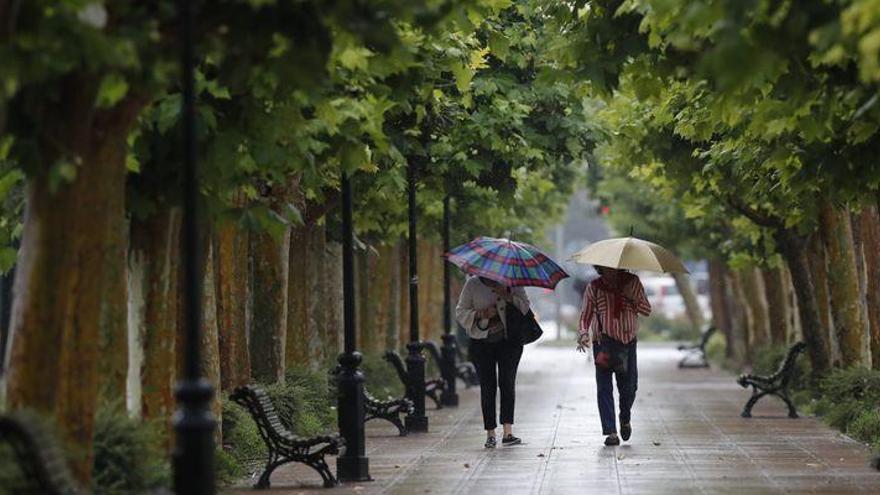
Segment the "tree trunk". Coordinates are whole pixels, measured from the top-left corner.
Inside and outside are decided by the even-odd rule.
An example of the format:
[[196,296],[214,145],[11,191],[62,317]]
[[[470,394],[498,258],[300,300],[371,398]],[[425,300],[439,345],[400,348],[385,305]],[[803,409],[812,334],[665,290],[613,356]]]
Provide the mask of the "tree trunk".
[[144,220],[132,220],[131,225],[131,247],[129,255],[128,302],[128,326],[130,361],[128,381],[128,407],[131,414],[148,419],[159,419],[164,428],[163,440],[170,445],[170,418],[174,408],[173,390],[177,369],[176,362],[178,277],[181,213],[178,208],[163,208]]
[[870,368],[872,364],[871,341],[871,331],[867,289],[868,291],[867,269],[866,256],[864,251],[865,245],[862,229],[861,214],[850,213],[850,221],[852,228],[853,242],[853,246],[855,257],[856,275],[858,280],[859,294],[859,308],[861,315],[861,320],[864,326],[862,348],[862,357],[863,365]]
[[[309,346],[308,331],[310,318],[309,313],[309,302],[312,296],[308,284],[309,264],[315,261],[309,257],[310,227],[306,226],[299,226],[292,229],[289,258],[288,323],[286,354],[286,361],[288,366],[306,366],[309,361]],[[337,261],[341,264],[341,259]]]
[[[200,336],[200,368],[201,374],[214,388],[214,393],[210,402],[210,408],[218,424],[222,424],[221,382],[221,370],[218,331],[217,295],[215,287],[213,246],[210,242],[212,235],[206,235],[202,244],[205,248],[205,254],[203,260],[203,273],[202,321]],[[215,445],[222,445],[222,428],[218,427],[214,429]]]
[[308,306],[307,333],[308,355],[307,365],[312,369],[317,369],[325,363],[324,346],[327,329],[327,322],[325,318],[325,310],[327,303],[324,296],[326,287],[326,273],[322,262],[326,252],[326,234],[324,225],[315,225],[310,228],[308,248],[306,255],[309,259],[306,286],[308,293]]
[[871,341],[871,361],[873,369],[880,369],[880,215],[876,206],[864,208],[860,216],[861,231],[864,248],[866,278],[867,284],[866,288],[867,318]]
[[736,348],[735,355],[738,362],[745,364],[750,363],[752,358],[752,342],[751,337],[754,333],[754,318],[749,300],[746,294],[747,289],[743,281],[743,270],[734,271],[730,270],[730,285],[733,297],[732,299],[733,303],[736,324],[734,326],[734,339]]
[[389,311],[388,317],[383,328],[385,337],[385,349],[396,349],[399,345],[401,314],[402,307],[400,302],[402,298],[401,283],[401,265],[398,260],[401,252],[401,247],[399,243],[388,246],[388,258],[386,262],[389,267],[388,284],[389,293],[387,298]]
[[828,340],[820,319],[816,296],[810,273],[805,247],[807,242],[795,234],[786,230],[779,229],[775,233],[776,241],[780,252],[788,265],[796,295],[804,341],[807,345],[814,381],[825,374],[830,369]]
[[409,251],[406,238],[402,237],[398,242],[399,250],[399,271],[400,289],[398,301],[399,306],[398,341],[400,348],[404,347],[410,340],[409,294]]
[[789,331],[786,338],[786,345],[803,340],[803,333],[800,318],[800,313],[798,307],[797,296],[792,281],[790,272],[787,266],[783,266],[782,271],[785,292],[787,303],[787,309],[788,325]]
[[765,290],[769,322],[770,338],[771,343],[775,345],[786,345],[789,332],[788,307],[786,289],[783,270],[780,268],[769,268],[761,271]]
[[253,379],[266,383],[282,382],[284,378],[287,336],[288,298],[290,243],[290,228],[279,239],[266,232],[251,233],[251,250],[254,262],[253,285],[253,319],[249,345]]
[[11,352],[7,391],[8,404],[12,409],[31,408],[54,416],[69,446],[76,448],[72,468],[77,478],[87,486],[91,476],[94,415],[98,391],[98,371],[103,282],[112,268],[113,257],[109,255],[115,245],[107,236],[124,203],[126,139],[144,103],[128,97],[112,110],[98,111],[93,110],[94,80],[70,76],[61,86],[59,98],[64,104],[52,110],[53,114],[42,119],[45,123],[38,145],[47,167],[61,159],[69,160],[76,168],[76,177],[72,182],[52,185],[47,170],[35,172],[27,186],[27,203],[20,252],[14,286],[15,294],[10,325]]
[[833,207],[826,199],[822,204],[820,215],[821,231],[828,258],[832,265],[828,272],[828,277],[831,299],[832,317],[840,346],[842,365],[846,367],[864,365],[865,361],[863,354],[863,341],[865,337],[865,324],[862,318],[861,305],[850,215],[846,211]]
[[710,302],[712,313],[713,323],[720,332],[725,336],[727,344],[726,357],[731,358],[733,354],[731,318],[726,295],[727,287],[727,283],[725,274],[727,270],[726,264],[722,261],[717,259],[710,259],[708,263],[709,267],[710,298]]
[[124,196],[119,198],[124,203],[110,206],[112,216],[108,233],[108,270],[105,276],[102,293],[98,369],[100,398],[102,402],[120,401],[124,403],[126,399],[126,387],[128,368],[127,310],[128,306],[127,286],[128,282],[127,267],[127,258],[129,234],[129,226],[125,214]]
[[755,268],[752,268],[743,270],[744,293],[748,301],[752,318],[752,323],[750,337],[750,347],[754,350],[766,346],[770,341],[769,317],[768,304],[765,298],[766,290],[763,283],[763,278],[759,269]]
[[688,318],[696,334],[700,333],[704,325],[703,313],[700,307],[695,293],[687,275],[682,273],[673,273],[672,276],[683,299],[685,306]]
[[326,248],[324,262],[326,274],[325,306],[327,335],[325,341],[325,349],[324,354],[327,359],[336,359],[342,351],[344,323],[344,291],[342,259],[342,244],[338,242],[328,242]]
[[808,259],[811,279],[814,283],[815,297],[822,330],[822,338],[829,352],[829,363],[836,368],[840,363],[840,352],[831,312],[831,305],[828,284],[828,268],[826,253],[820,235],[816,234],[811,237],[809,244]]
[[368,248],[359,250],[355,253],[357,305],[356,319],[357,323],[358,347],[366,352],[375,352],[379,350],[381,343],[375,328],[375,318],[378,307],[375,298],[380,289],[377,283],[375,266],[377,260]]
[[217,317],[221,388],[224,392],[231,392],[235,387],[247,384],[250,380],[250,359],[247,343],[247,326],[246,309],[248,297],[248,234],[235,224],[229,223],[218,228],[214,241],[214,269],[216,281]]

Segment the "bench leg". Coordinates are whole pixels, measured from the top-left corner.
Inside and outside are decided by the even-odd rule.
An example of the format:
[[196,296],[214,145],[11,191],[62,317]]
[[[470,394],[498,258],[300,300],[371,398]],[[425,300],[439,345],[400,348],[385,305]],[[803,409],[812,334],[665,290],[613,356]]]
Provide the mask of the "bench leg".
[[442,409],[442,403],[439,396],[439,392],[440,388],[439,387],[430,391],[426,391],[426,396],[430,398],[435,404],[437,409]]
[[792,402],[788,396],[784,391],[783,393],[777,393],[773,395],[775,395],[785,402],[788,407],[789,412],[788,413],[789,418],[795,419],[799,417],[797,413],[796,409]]
[[741,414],[741,417],[746,418],[751,418],[751,411],[754,405],[763,397],[768,393],[766,392],[762,392],[758,393],[757,388],[754,387],[752,397],[748,401],[745,406]]
[[408,436],[408,431],[403,423],[399,418],[399,416],[396,412],[395,414],[387,414],[383,415],[371,416],[365,419],[365,423],[373,419],[382,419],[387,421],[393,424],[397,428],[399,432],[399,436]]
[[324,458],[324,454],[312,456],[304,462],[304,463],[318,472],[321,476],[323,480],[323,485],[325,488],[329,488],[337,486],[338,482],[330,470]]
[[259,490],[266,489],[270,489],[270,477],[275,468],[284,463],[283,461],[277,461],[274,457],[270,457],[263,472],[257,482],[254,486],[254,488]]

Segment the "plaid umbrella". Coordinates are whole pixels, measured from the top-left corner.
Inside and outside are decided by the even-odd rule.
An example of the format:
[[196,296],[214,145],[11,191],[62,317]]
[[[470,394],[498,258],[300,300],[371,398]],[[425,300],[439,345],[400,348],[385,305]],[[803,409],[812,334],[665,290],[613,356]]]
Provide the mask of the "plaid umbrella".
[[567,273],[556,263],[534,246],[501,238],[479,237],[477,239],[457,247],[445,254],[446,259],[456,265],[467,273],[487,278],[508,286],[533,286],[553,289],[561,279],[568,277]]

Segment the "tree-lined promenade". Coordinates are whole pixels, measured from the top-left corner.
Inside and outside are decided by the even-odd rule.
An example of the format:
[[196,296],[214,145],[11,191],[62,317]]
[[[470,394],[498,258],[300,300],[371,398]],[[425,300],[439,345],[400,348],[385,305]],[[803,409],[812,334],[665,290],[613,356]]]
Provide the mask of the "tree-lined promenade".
[[[408,180],[417,186],[420,339],[438,340],[444,331],[441,226],[445,204],[450,208],[453,243],[484,234],[540,242],[577,186],[588,186],[609,205],[611,222],[695,259],[709,259],[713,319],[724,335],[727,362],[734,367],[761,362],[791,343],[805,340],[811,370],[801,384],[803,402],[819,404],[833,392],[848,391],[837,409],[821,410],[839,427],[879,440],[880,356],[880,173],[874,155],[880,143],[880,108],[877,104],[879,6],[869,0],[787,2],[654,0],[484,0],[295,2],[236,0],[195,6],[195,142],[200,164],[201,372],[213,385],[219,465],[238,475],[249,445],[230,419],[242,416],[225,398],[237,386],[257,381],[274,388],[275,397],[311,397],[284,413],[304,435],[335,426],[324,382],[343,344],[342,182],[349,177],[353,188],[358,349],[364,351],[367,382],[381,383],[387,368],[374,356],[409,343]],[[79,482],[97,489],[138,489],[163,483],[164,460],[172,445],[173,388],[184,368],[185,289],[181,257],[184,153],[180,51],[183,37],[176,2],[0,1],[0,268],[6,275],[3,332],[2,408],[34,411],[55,424]],[[130,442],[151,448],[156,478],[132,480],[128,468],[105,464],[117,423],[131,429]]]

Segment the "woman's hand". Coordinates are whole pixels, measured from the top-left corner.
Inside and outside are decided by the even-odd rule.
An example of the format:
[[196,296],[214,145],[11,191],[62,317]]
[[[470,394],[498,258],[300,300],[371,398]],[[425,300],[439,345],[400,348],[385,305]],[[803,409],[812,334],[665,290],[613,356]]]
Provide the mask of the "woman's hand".
[[576,349],[577,351],[582,353],[586,353],[589,348],[591,347],[591,343],[587,334],[584,334],[579,336],[579,337]]

